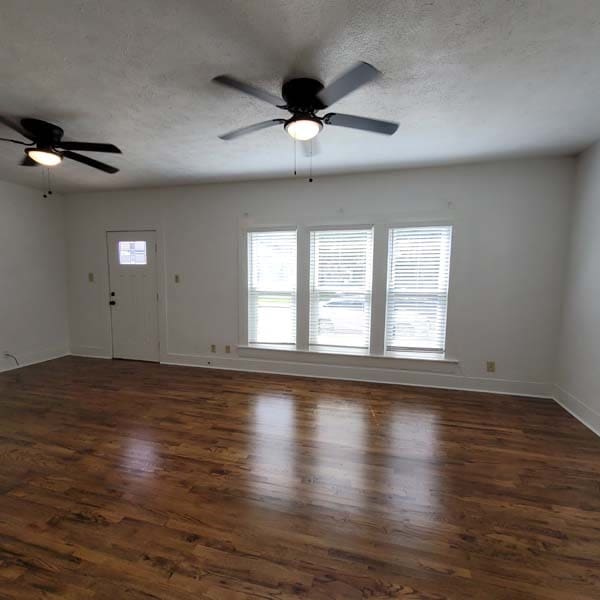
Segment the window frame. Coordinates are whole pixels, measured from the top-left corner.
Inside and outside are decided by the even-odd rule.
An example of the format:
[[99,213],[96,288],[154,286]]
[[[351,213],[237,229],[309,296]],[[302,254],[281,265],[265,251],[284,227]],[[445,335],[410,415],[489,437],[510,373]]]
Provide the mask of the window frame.
[[[248,251],[249,234],[253,233],[268,232],[296,232],[296,326],[298,319],[297,311],[298,309],[298,282],[299,278],[298,269],[298,226],[263,226],[261,227],[250,227],[243,230],[240,246],[239,259],[239,270],[242,275],[240,282],[240,294],[239,321],[238,328],[239,332],[240,346],[246,346],[250,345],[249,338],[248,306],[249,300],[249,290]],[[297,332],[296,330],[296,343],[271,344],[265,343],[252,343],[251,346],[257,348],[278,348],[283,349],[296,348],[298,343]]]
[[[372,316],[373,286],[374,253],[375,233],[375,225],[371,224],[334,225],[330,226],[326,225],[312,226],[306,228],[309,243],[308,256],[308,267],[307,274],[309,291],[308,304],[308,311],[309,315],[308,326],[308,347],[311,351],[318,352],[332,351],[350,354],[357,354],[371,355],[371,332]],[[312,305],[310,294],[312,279],[312,275],[310,267],[311,263],[311,243],[310,241],[312,232],[329,231],[371,231],[371,259],[370,272],[371,276],[370,289],[369,332],[367,346],[366,348],[350,346],[329,345],[319,344],[311,344],[310,337],[310,313]]]
[[[419,223],[414,222],[390,225],[386,227],[386,255],[385,268],[386,272],[385,301],[383,324],[383,352],[385,356],[408,356],[415,355],[446,356],[447,349],[448,317],[451,292],[454,238],[456,228],[454,223],[446,221],[440,222],[429,222]],[[445,296],[446,300],[446,306],[443,343],[441,349],[402,347],[396,347],[388,349],[387,335],[388,311],[388,301],[390,293],[390,288],[388,279],[391,257],[389,253],[391,241],[392,230],[399,229],[433,228],[434,227],[450,228],[448,266],[448,284]],[[407,295],[428,297],[441,296],[441,293],[426,293],[417,292],[405,294]]]
[[[239,294],[238,329],[239,346],[247,356],[258,356],[254,351],[270,356],[280,351],[297,353],[308,356],[328,355],[372,359],[423,361],[435,363],[458,363],[458,359],[449,357],[448,331],[450,327],[453,290],[453,267],[458,227],[450,210],[443,210],[434,215],[425,214],[370,218],[345,219],[341,210],[338,215],[308,219],[300,217],[293,223],[287,222],[271,224],[253,220],[247,215],[240,219],[238,264],[239,268],[238,287]],[[446,321],[445,353],[386,351],[387,273],[390,230],[395,228],[428,227],[449,225],[452,229]],[[353,348],[346,352],[343,347],[309,347],[310,310],[310,232],[318,230],[340,230],[373,228],[370,346],[366,353],[357,353]],[[247,238],[250,231],[297,231],[296,345],[290,346],[248,343],[248,275]]]

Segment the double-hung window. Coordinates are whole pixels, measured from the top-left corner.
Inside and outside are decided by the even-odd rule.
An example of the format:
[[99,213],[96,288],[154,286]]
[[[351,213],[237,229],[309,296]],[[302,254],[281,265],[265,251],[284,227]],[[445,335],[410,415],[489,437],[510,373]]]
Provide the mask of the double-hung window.
[[256,344],[295,345],[296,341],[296,269],[297,235],[295,230],[250,231],[247,236],[248,276],[248,342]]
[[391,352],[418,351],[441,353],[445,351],[446,316],[447,310],[452,230],[452,226],[430,226],[426,227],[407,227],[389,229],[386,328],[386,350]]
[[312,230],[310,234],[310,314],[309,343],[311,347],[336,347],[368,351],[370,338],[372,271],[373,251],[373,228],[348,228],[344,229]]
[[[359,354],[379,353],[383,350],[390,356],[412,355],[421,351],[423,357],[445,354],[446,327],[452,236],[452,225],[438,225],[394,227],[355,226],[261,229],[248,231],[246,239],[247,261],[247,339],[243,331],[243,343],[313,351]],[[376,304],[371,303],[374,284]],[[387,244],[387,279],[385,276]]]

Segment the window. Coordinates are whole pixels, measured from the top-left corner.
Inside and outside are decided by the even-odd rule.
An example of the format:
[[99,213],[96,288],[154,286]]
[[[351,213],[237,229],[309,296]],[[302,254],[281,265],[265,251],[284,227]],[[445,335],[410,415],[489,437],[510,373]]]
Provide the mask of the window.
[[146,241],[119,241],[118,243],[119,265],[147,265],[146,246]]
[[310,321],[309,342],[310,346],[328,346],[365,349],[369,349],[370,333],[373,229],[359,229],[313,230],[310,234]]
[[431,227],[412,227],[391,229],[389,236],[387,309],[386,318],[386,350],[391,351],[412,351],[445,352],[446,318],[452,231],[451,226],[433,226]]
[[262,344],[296,344],[296,230],[278,230],[276,231],[258,231],[248,232],[247,244],[248,258],[248,342]]

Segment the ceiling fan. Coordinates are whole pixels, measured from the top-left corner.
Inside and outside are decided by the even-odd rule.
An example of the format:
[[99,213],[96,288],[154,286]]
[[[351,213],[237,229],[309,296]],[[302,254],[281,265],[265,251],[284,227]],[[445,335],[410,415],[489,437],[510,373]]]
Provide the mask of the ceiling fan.
[[113,144],[67,141],[62,141],[64,130],[58,126],[41,120],[30,118],[24,118],[17,124],[6,118],[0,116],[0,122],[31,141],[25,142],[16,139],[0,138],[0,141],[6,141],[26,146],[25,155],[20,164],[24,166],[34,166],[41,165],[45,167],[53,167],[58,165],[66,158],[70,159],[111,174],[119,172],[117,168],[73,151],[75,150],[121,154],[121,150]]
[[316,79],[303,77],[288,80],[282,85],[281,97],[227,75],[221,75],[212,79],[215,83],[232,88],[260,99],[276,107],[291,112],[291,118],[279,118],[265,121],[231,131],[219,136],[222,140],[229,140],[277,125],[283,125],[286,132],[295,140],[306,141],[315,138],[326,125],[330,125],[356,129],[388,135],[393,135],[399,127],[398,123],[345,114],[330,112],[321,117],[317,114],[357,89],[379,77],[381,73],[373,66],[365,62],[360,62],[326,86]]

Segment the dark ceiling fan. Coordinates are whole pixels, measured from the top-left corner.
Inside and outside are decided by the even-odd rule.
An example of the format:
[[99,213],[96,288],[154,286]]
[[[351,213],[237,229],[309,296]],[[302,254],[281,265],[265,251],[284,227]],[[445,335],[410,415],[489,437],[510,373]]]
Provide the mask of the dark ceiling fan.
[[62,161],[64,157],[111,174],[119,172],[117,168],[73,151],[75,150],[121,154],[121,150],[113,144],[67,141],[62,141],[64,130],[58,126],[41,120],[30,118],[20,119],[20,125],[0,116],[0,122],[31,141],[27,142],[0,137],[0,141],[6,141],[26,146],[25,155],[20,164],[24,166],[34,166],[41,165],[47,167],[58,166]]
[[290,136],[299,141],[306,141],[315,138],[325,125],[330,125],[356,129],[388,135],[393,135],[398,128],[398,123],[345,114],[330,112],[321,117],[317,114],[357,89],[379,77],[381,73],[373,66],[364,62],[360,62],[326,86],[313,78],[297,78],[286,81],[282,87],[281,97],[275,95],[228,75],[221,75],[214,78],[214,82],[253,96],[291,113],[291,119],[279,118],[261,122],[235,130],[219,136],[222,140],[229,140],[277,125],[282,125]]

